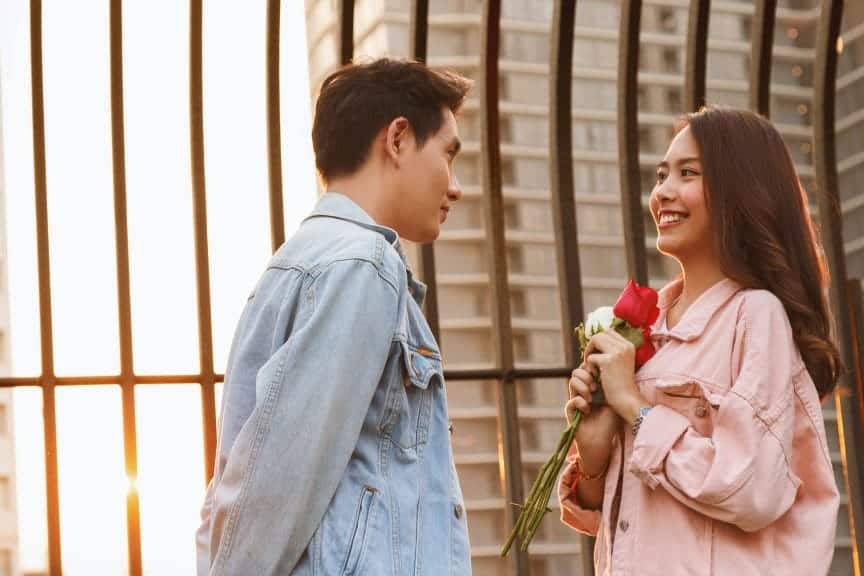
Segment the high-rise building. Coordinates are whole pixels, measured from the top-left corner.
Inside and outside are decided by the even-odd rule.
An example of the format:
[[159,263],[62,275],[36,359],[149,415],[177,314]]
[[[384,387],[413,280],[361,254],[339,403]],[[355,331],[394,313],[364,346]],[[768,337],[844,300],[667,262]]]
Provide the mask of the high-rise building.
[[[514,349],[517,366],[526,367],[560,366],[564,361],[549,179],[549,66],[553,0],[504,0],[502,9],[499,93],[502,173]],[[619,4],[616,0],[581,0],[577,3],[573,71],[573,158],[583,293],[586,311],[612,302],[624,284],[626,270],[620,202],[616,122]],[[465,193],[435,245],[443,353],[448,369],[489,367],[493,360],[491,310],[483,204],[480,117],[476,93],[465,105],[459,124],[465,145],[455,168]],[[506,536],[505,505],[499,470],[496,382],[457,382],[447,386],[451,416],[455,424],[454,449],[467,504],[475,574],[501,574],[503,565],[498,553]],[[654,183],[654,167],[664,153],[681,110],[689,0],[644,0],[641,27],[639,85],[639,140],[643,195],[646,199]],[[812,161],[813,73],[819,4],[816,0],[779,0],[777,11],[771,93],[771,117],[785,138],[806,188],[814,194]],[[838,166],[849,277],[864,277],[864,4],[846,3],[837,87]],[[712,2],[708,48],[707,93],[709,102],[747,107],[754,2]],[[480,79],[481,0],[430,0],[428,59],[430,66],[453,68],[475,79]],[[521,444],[525,486],[529,486],[538,468],[555,446],[562,424],[566,388],[560,380],[518,381]],[[406,0],[357,0],[354,19],[355,57],[409,56],[410,1]],[[305,0],[312,91],[338,63],[338,3],[334,0]],[[545,520],[531,548],[533,574],[571,575],[579,571],[577,535],[556,521],[557,511]],[[846,495],[842,497],[832,574],[852,574],[852,559]],[[646,210],[645,216],[651,284],[658,288],[677,272],[675,264],[654,249],[654,226]],[[825,403],[825,420],[839,487],[844,490],[834,403]]]
[[[0,389],[0,576],[17,576],[18,528],[13,424],[13,393],[11,389]],[[6,220],[2,138],[0,138],[0,375],[6,376],[10,374],[9,311],[6,252]]]

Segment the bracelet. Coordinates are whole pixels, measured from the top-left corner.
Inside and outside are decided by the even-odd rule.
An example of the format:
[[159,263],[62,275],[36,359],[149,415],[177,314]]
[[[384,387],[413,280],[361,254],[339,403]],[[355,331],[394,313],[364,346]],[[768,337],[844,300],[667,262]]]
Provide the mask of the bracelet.
[[633,423],[632,428],[632,433],[635,438],[643,421],[645,417],[651,409],[652,407],[651,405],[647,405],[640,408],[639,414]]
[[601,472],[597,474],[592,475],[586,474],[582,468],[582,460],[576,460],[577,464],[578,474],[577,476],[578,480],[598,480],[604,477],[608,470],[608,462],[605,469]]

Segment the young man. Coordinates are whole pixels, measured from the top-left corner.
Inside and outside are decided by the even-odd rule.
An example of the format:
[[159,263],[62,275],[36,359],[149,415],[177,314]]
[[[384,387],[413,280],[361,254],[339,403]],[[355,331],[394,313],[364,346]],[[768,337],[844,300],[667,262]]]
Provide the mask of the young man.
[[328,190],[295,235],[275,253],[245,308],[236,332],[227,370],[214,477],[207,491],[197,538],[199,575],[343,574],[404,575],[470,574],[469,543],[461,491],[452,458],[440,352],[420,309],[426,286],[413,279],[399,237],[421,243],[435,240],[452,204],[462,197],[452,164],[460,146],[455,116],[471,84],[456,74],[431,71],[419,63],[385,60],[342,68],[324,81],[316,107],[313,136],[317,167]]

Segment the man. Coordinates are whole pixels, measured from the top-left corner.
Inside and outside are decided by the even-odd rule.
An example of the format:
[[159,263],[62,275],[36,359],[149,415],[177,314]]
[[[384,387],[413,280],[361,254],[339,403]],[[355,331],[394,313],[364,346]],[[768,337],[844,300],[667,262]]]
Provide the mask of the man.
[[469,545],[461,491],[452,458],[440,351],[419,308],[426,288],[412,276],[399,237],[420,243],[434,241],[452,205],[462,196],[452,165],[461,145],[455,118],[471,83],[457,74],[434,72],[419,63],[385,60],[341,68],[324,81],[318,98],[312,136],[318,170],[328,190],[294,236],[276,252],[246,305],[236,332],[227,369],[214,477],[207,491],[197,538],[199,575],[331,574],[406,575],[470,574]]

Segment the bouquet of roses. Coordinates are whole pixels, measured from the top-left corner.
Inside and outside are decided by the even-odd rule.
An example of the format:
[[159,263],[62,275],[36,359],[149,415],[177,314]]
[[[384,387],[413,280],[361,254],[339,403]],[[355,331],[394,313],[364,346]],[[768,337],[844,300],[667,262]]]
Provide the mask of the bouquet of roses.
[[[658,293],[649,287],[641,287],[631,279],[613,307],[600,307],[590,314],[584,323],[574,330],[583,356],[591,336],[610,329],[614,330],[633,344],[636,350],[635,364],[637,370],[652,357],[655,351],[650,341],[651,327],[659,316]],[[555,452],[542,467],[500,556],[506,556],[516,537],[520,538],[522,551],[526,550],[544,516],[549,510],[547,505],[582,417],[582,412],[576,411],[569,426],[562,434]],[[598,375],[598,386],[592,397],[592,405],[604,405],[602,386]]]

